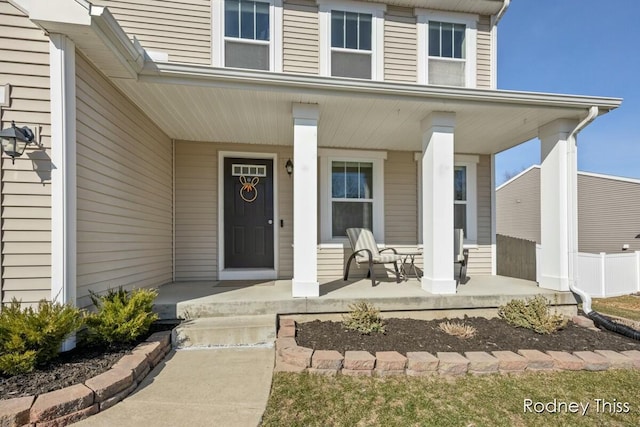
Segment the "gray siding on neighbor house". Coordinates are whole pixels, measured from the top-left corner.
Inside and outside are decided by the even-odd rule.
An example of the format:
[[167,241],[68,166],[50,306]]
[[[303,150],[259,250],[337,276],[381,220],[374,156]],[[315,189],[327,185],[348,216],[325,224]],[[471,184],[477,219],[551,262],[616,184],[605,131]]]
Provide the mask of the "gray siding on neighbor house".
[[496,191],[496,228],[498,234],[534,241],[540,244],[540,168],[532,168],[516,179],[505,185]]
[[[291,147],[203,142],[176,141],[175,205],[176,237],[175,243],[176,281],[197,280],[218,280],[218,164],[220,151],[243,152],[276,153],[278,163],[274,165],[274,171],[277,175],[278,219],[274,221],[279,240],[278,255],[278,278],[291,278],[293,271],[293,178],[287,175],[285,168],[286,161],[293,156]],[[278,227],[280,218],[285,227]]]
[[1,129],[10,126],[13,119],[17,126],[39,127],[43,149],[28,148],[23,156],[15,160],[15,165],[3,154],[1,169],[2,180],[1,199],[2,208],[1,227],[2,278],[0,282],[2,303],[10,302],[13,297],[27,304],[33,304],[41,299],[51,299],[51,150],[49,52],[49,38],[17,9],[5,0],[0,0],[0,85],[10,84],[10,106],[1,108]]
[[[640,183],[604,177],[588,175],[578,172],[578,201],[579,251],[590,253],[621,253],[623,244],[629,244],[629,251],[640,250],[640,240],[634,237],[640,233]],[[502,187],[497,193],[497,231],[501,234],[540,242],[540,169],[536,167]]]
[[95,0],[91,3],[107,7],[130,38],[136,37],[145,49],[168,53],[169,61],[211,65],[211,0]]
[[77,297],[79,307],[89,306],[88,291],[99,292],[121,286],[127,288],[156,286],[172,281],[172,151],[171,140],[140,110],[101,74],[79,53],[76,58],[77,134]]
[[398,82],[417,83],[417,34],[416,19],[412,9],[408,8],[393,6],[388,6],[385,16],[384,29],[384,80]]

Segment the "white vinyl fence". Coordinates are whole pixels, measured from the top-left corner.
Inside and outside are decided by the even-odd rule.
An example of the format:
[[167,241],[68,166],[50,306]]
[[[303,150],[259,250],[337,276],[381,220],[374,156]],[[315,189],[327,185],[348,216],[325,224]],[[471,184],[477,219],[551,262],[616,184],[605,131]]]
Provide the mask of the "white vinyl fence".
[[[640,251],[627,253],[613,254],[599,253],[601,254],[578,253],[578,287],[593,297],[608,297],[640,292]],[[540,245],[536,245],[536,258],[540,259]],[[536,262],[537,279],[540,277],[539,263]]]

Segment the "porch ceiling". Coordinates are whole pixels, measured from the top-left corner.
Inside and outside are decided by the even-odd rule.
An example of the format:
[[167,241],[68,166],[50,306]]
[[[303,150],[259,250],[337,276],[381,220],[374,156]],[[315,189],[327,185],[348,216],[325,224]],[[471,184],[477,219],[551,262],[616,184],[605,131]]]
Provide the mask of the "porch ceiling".
[[539,127],[558,118],[582,119],[591,105],[598,105],[603,113],[619,105],[620,99],[573,97],[556,95],[454,88],[440,88],[317,77],[296,76],[258,72],[248,72],[200,67],[153,64],[141,72],[137,80],[115,77],[114,82],[153,120],[172,138],[182,140],[293,145],[292,103],[318,103],[320,110],[318,140],[321,147],[384,149],[419,151],[421,147],[420,121],[432,111],[451,111],[456,113],[455,151],[459,153],[491,154],[507,149],[537,136]]

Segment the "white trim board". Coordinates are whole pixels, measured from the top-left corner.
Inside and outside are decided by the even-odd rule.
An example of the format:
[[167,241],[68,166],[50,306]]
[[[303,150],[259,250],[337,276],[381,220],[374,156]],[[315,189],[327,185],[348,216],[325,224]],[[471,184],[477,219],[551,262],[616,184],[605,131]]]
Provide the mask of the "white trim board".
[[[217,151],[218,163],[218,207],[217,205],[218,229],[217,249],[218,255],[218,280],[241,280],[274,279],[278,278],[279,258],[279,233],[277,225],[279,216],[278,205],[278,160],[277,153],[253,152]],[[224,158],[231,157],[253,159],[271,159],[273,162],[273,198],[274,256],[274,269],[253,268],[241,269],[236,268],[228,269],[224,268]]]

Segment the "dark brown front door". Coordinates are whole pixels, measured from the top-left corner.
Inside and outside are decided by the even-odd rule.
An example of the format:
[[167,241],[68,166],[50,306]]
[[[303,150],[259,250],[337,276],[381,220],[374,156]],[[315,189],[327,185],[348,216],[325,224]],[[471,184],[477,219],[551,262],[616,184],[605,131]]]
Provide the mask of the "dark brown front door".
[[225,158],[224,165],[224,268],[274,268],[274,263],[273,173],[273,160],[266,159]]

